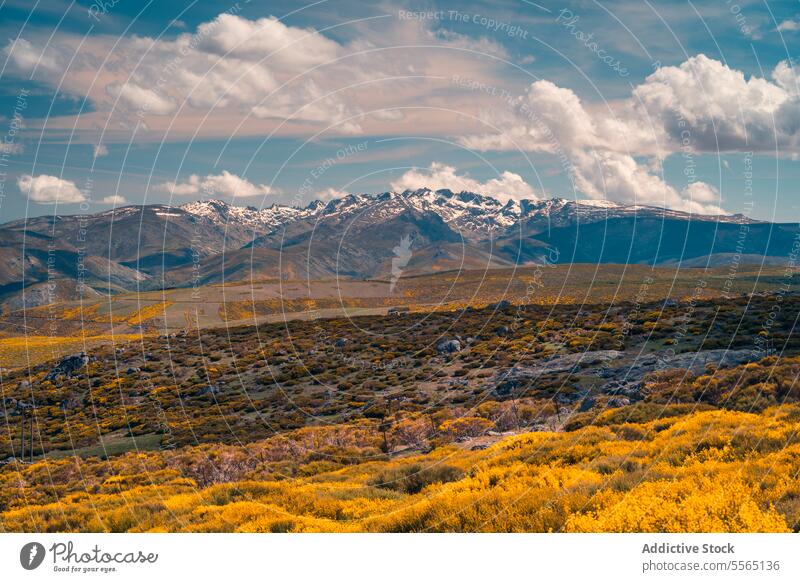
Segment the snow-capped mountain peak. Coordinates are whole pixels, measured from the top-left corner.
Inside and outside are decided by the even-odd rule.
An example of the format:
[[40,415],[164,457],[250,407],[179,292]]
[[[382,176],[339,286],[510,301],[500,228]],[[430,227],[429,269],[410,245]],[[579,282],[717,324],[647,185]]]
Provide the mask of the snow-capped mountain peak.
[[260,209],[250,206],[236,206],[221,200],[211,199],[210,200],[190,202],[179,207],[183,211],[197,218],[206,220],[218,225],[238,225],[260,230],[264,229],[271,230],[285,223],[308,217],[318,212],[321,206],[312,204],[305,208],[301,208],[276,204]]
[[525,199],[501,201],[491,196],[472,192],[441,189],[420,188],[401,192],[388,191],[378,194],[351,194],[325,202],[318,199],[303,207],[276,204],[260,209],[251,206],[238,206],[216,199],[190,202],[177,208],[195,217],[219,225],[246,227],[255,231],[269,232],[297,221],[354,220],[378,223],[406,212],[434,213],[455,230],[466,236],[484,237],[491,233],[500,233],[522,224],[545,224],[551,227],[567,224],[577,220],[584,222],[616,217],[639,216],[679,217],[703,220],[719,220],[725,222],[741,222],[747,218],[733,216],[703,217],[661,208],[637,205],[624,205],[607,200],[553,198],[536,200]]

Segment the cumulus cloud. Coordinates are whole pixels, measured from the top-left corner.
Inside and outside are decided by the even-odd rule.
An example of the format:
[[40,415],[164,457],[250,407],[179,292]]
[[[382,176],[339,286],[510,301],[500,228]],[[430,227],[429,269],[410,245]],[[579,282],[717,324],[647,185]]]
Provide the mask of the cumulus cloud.
[[666,183],[660,174],[662,159],[679,152],[684,154],[747,151],[771,153],[794,158],[800,156],[800,84],[793,65],[784,60],[775,67],[770,78],[750,77],[704,55],[698,55],[677,66],[661,67],[633,89],[630,98],[600,105],[583,103],[573,91],[544,80],[532,83],[525,92],[503,109],[485,114],[486,120],[500,131],[461,137],[461,144],[479,150],[522,150],[556,154],[570,173],[576,188],[589,196],[625,203],[653,204],[705,213],[721,213],[719,193],[711,185],[692,180],[681,190]]
[[17,179],[17,184],[21,192],[27,195],[32,201],[43,204],[60,203],[64,204],[85,202],[87,198],[77,187],[74,182],[57,177],[43,174],[35,177],[27,174],[24,174]]
[[649,205],[702,214],[720,214],[724,212],[719,205],[719,195],[714,187],[696,180],[680,191],[665,182],[663,178],[638,162],[630,155],[607,151],[585,151],[577,150],[572,153],[573,159],[572,174],[576,189],[593,199],[605,199],[624,204],[634,204]]
[[98,144],[93,147],[93,156],[95,159],[101,157],[108,155],[108,150],[106,146],[102,144]]
[[781,61],[774,69],[772,73],[773,80],[790,96],[796,98],[800,95],[800,77],[792,64],[788,61]]
[[484,149],[512,149],[519,147],[531,151],[553,152],[556,148],[595,148],[642,156],[664,156],[687,148],[695,152],[761,151],[766,152],[800,153],[800,128],[797,123],[798,97],[798,80],[794,68],[786,61],[779,63],[772,72],[772,80],[755,77],[746,78],[744,74],[703,55],[698,55],[677,66],[661,67],[634,88],[630,98],[600,106],[583,104],[573,91],[543,80],[532,83],[505,113],[494,113],[494,119],[502,130],[499,134],[471,136],[464,140],[465,144]]
[[778,31],[785,31],[792,32],[800,30],[800,21],[787,19],[780,23],[777,28]]
[[524,181],[520,175],[507,171],[502,172],[499,177],[491,179],[485,182],[481,182],[466,175],[457,175],[455,167],[437,162],[433,162],[427,169],[413,169],[406,172],[398,179],[391,183],[392,188],[397,191],[426,187],[433,190],[442,189],[449,189],[455,191],[467,191],[479,193],[494,197],[502,201],[528,199],[537,199],[537,195],[532,187]]
[[110,195],[101,199],[101,204],[116,205],[122,205],[128,202],[126,198],[120,195]]
[[321,201],[327,202],[331,200],[336,199],[342,198],[351,194],[346,191],[330,187],[315,193],[314,198]]
[[223,171],[221,175],[209,175],[202,177],[192,174],[185,182],[166,182],[157,186],[158,189],[179,196],[194,196],[198,197],[219,196],[230,198],[239,198],[261,196],[266,196],[277,192],[267,184],[254,184],[246,179],[240,177],[227,171]]
[[592,199],[605,199],[625,204],[639,204],[660,206],[702,213],[718,213],[722,210],[715,204],[703,203],[693,200],[689,192],[680,192],[668,184],[656,173],[659,163],[643,165],[623,149],[626,143],[634,144],[637,151],[657,151],[656,145],[634,127],[627,128],[626,119],[596,119],[571,90],[559,87],[548,81],[537,81],[530,86],[526,94],[518,99],[515,105],[516,116],[494,121],[495,125],[502,128],[502,133],[468,136],[461,140],[465,146],[483,151],[520,149],[528,151],[550,153],[559,157],[571,176],[575,189]]
[[292,71],[300,70],[330,61],[341,54],[341,46],[336,42],[318,33],[313,29],[288,26],[272,16],[255,20],[250,20],[231,14],[221,14],[215,20],[200,25],[197,30],[197,50],[223,56],[229,56],[247,60],[259,60],[269,56],[272,66]]
[[791,80],[793,69],[786,63],[780,63],[773,72],[775,82],[759,77],[746,78],[744,74],[704,55],[698,55],[687,60],[679,66],[662,67],[648,77],[645,82],[634,89],[633,95],[643,109],[642,116],[665,131],[675,149],[686,143],[696,152],[755,151],[797,153],[800,149],[800,127],[797,123],[798,105],[796,83]]
[[540,80],[531,84],[523,94],[509,102],[509,107],[493,109],[485,115],[489,124],[500,129],[499,133],[465,136],[459,141],[468,147],[481,150],[521,150],[558,154],[562,149],[570,150],[578,148],[598,148],[619,151],[635,151],[640,155],[654,154],[658,151],[660,134],[654,134],[651,128],[644,123],[631,103],[616,103],[613,110],[589,109],[571,89],[560,87],[547,80]]

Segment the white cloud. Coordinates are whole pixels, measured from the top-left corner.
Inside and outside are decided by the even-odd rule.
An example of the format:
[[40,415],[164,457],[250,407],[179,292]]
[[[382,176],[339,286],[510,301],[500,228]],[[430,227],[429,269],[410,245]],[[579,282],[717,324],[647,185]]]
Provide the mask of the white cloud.
[[120,195],[111,195],[104,197],[101,201],[102,204],[115,205],[123,205],[128,202],[126,198]]
[[157,115],[165,115],[173,112],[176,108],[174,101],[151,90],[140,86],[132,82],[127,82],[123,84],[117,83],[112,83],[106,87],[106,92],[111,96],[117,99],[125,108],[139,112]]
[[346,191],[337,189],[331,187],[315,193],[314,199],[326,202],[335,199],[343,198],[351,194]]
[[[313,30],[287,26],[273,17],[251,20],[235,15],[224,13],[198,27],[194,33],[182,33],[170,41],[134,36],[117,39],[99,36],[88,39],[74,61],[70,62],[78,47],[76,39],[66,35],[56,35],[54,42],[41,49],[38,42],[21,39],[7,44],[3,52],[8,56],[14,72],[29,75],[35,72],[37,80],[55,85],[69,64],[70,74],[65,76],[63,90],[80,95],[88,95],[96,107],[110,113],[113,108],[123,120],[135,114],[145,121],[147,116],[163,116],[175,113],[181,103],[187,108],[246,111],[263,118],[295,116],[300,121],[335,122],[352,113],[346,99],[334,96],[326,97],[333,84],[331,80],[347,76],[348,68],[342,65],[337,75],[325,70],[314,71],[309,69],[336,59],[343,53],[345,47]],[[96,54],[109,55],[106,67],[98,75]],[[268,93],[281,88],[272,98]]]
[[427,170],[413,169],[406,172],[398,179],[391,183],[392,188],[397,191],[426,187],[433,190],[444,189],[449,189],[456,192],[467,191],[488,195],[496,198],[504,202],[510,199],[536,199],[537,195],[532,187],[528,184],[517,174],[507,171],[502,172],[499,177],[482,182],[464,175],[457,175],[455,167],[433,161]]
[[800,77],[794,66],[788,61],[782,61],[773,69],[772,76],[773,80],[789,95],[796,98],[800,95]]
[[84,202],[87,198],[77,187],[74,182],[62,179],[55,176],[45,175],[33,176],[25,174],[17,178],[17,184],[21,192],[27,195],[32,201],[43,204],[58,203],[66,204]]
[[707,213],[721,212],[719,196],[713,186],[695,181],[681,191],[666,183],[660,175],[662,159],[676,153],[721,153],[735,151],[754,151],[792,157],[800,157],[800,85],[794,68],[786,61],[779,63],[772,72],[771,79],[750,77],[704,55],[698,55],[677,66],[661,67],[635,87],[630,98],[601,105],[585,105],[571,90],[543,80],[532,83],[524,94],[499,111],[490,111],[483,116],[500,131],[461,137],[464,146],[481,150],[521,150],[556,154],[570,173],[576,188],[589,196],[624,203],[652,204]]
[[796,122],[798,101],[789,84],[791,69],[787,63],[779,64],[773,72],[774,83],[764,78],[752,77],[746,78],[744,74],[701,54],[687,60],[679,66],[662,67],[648,77],[645,82],[634,89],[633,96],[643,107],[642,118],[664,130],[676,150],[686,138],[693,150],[701,152],[746,151],[779,151],[797,153],[800,149],[800,127]]
[[[507,56],[501,44],[486,38],[473,38],[435,28],[436,24],[390,19],[353,24],[353,41],[339,41],[314,29],[287,25],[274,17],[252,19],[226,13],[170,39],[133,36],[94,35],[85,39],[63,33],[36,35],[8,43],[3,50],[10,63],[7,73],[35,80],[64,92],[89,99],[93,110],[81,115],[86,128],[121,126],[131,128],[140,122],[152,132],[157,128],[183,133],[224,134],[246,114],[257,118],[240,130],[272,128],[287,120],[284,132],[296,134],[297,126],[307,133],[329,126],[328,132],[353,133],[362,131],[364,124],[381,128],[401,121],[374,115],[361,119],[365,112],[406,105],[441,104],[442,92],[454,89],[449,78],[458,72],[492,82],[498,71],[497,61],[480,60],[480,55]],[[106,61],[98,72],[99,54]],[[63,127],[75,127],[65,117]],[[433,111],[418,114],[433,117]],[[175,115],[178,119],[159,119]],[[55,127],[52,118],[47,127]]]
[[719,199],[718,194],[712,186],[698,181],[691,184],[680,192],[664,181],[662,177],[652,172],[629,155],[608,151],[590,151],[576,150],[572,153],[573,159],[573,180],[577,189],[593,199],[605,199],[624,204],[634,204],[649,205],[702,214],[719,214],[724,212],[717,203]]
[[35,46],[29,41],[23,38],[19,38],[8,43],[2,53],[8,57],[10,65],[20,71],[25,71],[32,72],[36,70],[46,74],[52,74],[62,72],[66,69],[67,62],[63,57],[63,52],[59,51],[56,47],[50,50],[43,50]]
[[681,193],[668,184],[656,172],[660,166],[656,161],[644,166],[623,149],[626,144],[635,145],[638,151],[656,151],[658,143],[651,140],[636,127],[629,127],[626,119],[605,117],[598,119],[585,108],[578,97],[569,89],[561,88],[548,81],[537,81],[531,85],[526,94],[518,99],[515,105],[516,116],[494,121],[495,125],[502,128],[502,133],[468,136],[461,140],[466,147],[482,150],[522,150],[550,153],[559,157],[569,172],[576,189],[592,199],[605,199],[620,203],[652,205],[710,214],[719,213],[721,209],[714,204],[702,203],[692,200],[688,192]]
[[713,186],[703,182],[693,182],[686,187],[683,191],[684,195],[688,198],[690,203],[695,204],[707,205],[711,204],[718,203],[720,199],[720,192]]
[[166,182],[157,186],[157,188],[178,196],[221,196],[231,198],[239,198],[271,195],[277,192],[267,184],[254,184],[246,179],[240,177],[227,171],[223,171],[221,175],[209,175],[202,177],[193,174],[184,182],[177,183],[173,182]]
[[102,144],[98,144],[93,147],[93,156],[95,159],[101,157],[108,155],[108,150],[106,146]]
[[250,20],[231,14],[221,14],[215,20],[200,25],[197,30],[197,50],[217,55],[255,61],[270,57],[270,65],[292,71],[300,70],[332,60],[341,54],[341,45],[309,28],[289,27],[274,17]]
[[792,32],[800,30],[800,21],[792,20],[785,20],[779,24],[777,28],[778,31],[787,31]]

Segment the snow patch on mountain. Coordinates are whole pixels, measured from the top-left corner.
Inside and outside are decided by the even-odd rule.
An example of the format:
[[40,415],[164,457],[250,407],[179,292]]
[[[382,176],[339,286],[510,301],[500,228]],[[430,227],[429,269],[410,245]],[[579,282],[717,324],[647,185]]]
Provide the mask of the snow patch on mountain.
[[507,231],[520,224],[542,222],[554,226],[568,224],[574,221],[594,221],[617,217],[652,217],[741,222],[750,220],[740,215],[728,216],[702,216],[656,207],[637,205],[626,206],[607,200],[572,200],[561,198],[541,200],[510,200],[504,203],[493,197],[471,192],[455,192],[445,189],[433,191],[427,188],[400,192],[386,192],[379,194],[352,194],[325,202],[317,200],[304,207],[289,206],[276,204],[263,208],[234,206],[220,200],[211,200],[190,202],[177,208],[191,215],[221,226],[245,227],[257,231],[271,231],[296,221],[339,221],[356,220],[363,223],[379,223],[397,216],[404,212],[435,213],[448,225],[467,236],[484,236]]

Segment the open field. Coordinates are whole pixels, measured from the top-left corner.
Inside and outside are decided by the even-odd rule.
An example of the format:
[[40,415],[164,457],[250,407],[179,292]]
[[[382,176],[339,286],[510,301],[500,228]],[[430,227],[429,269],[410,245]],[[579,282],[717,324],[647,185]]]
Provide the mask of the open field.
[[142,333],[170,333],[189,328],[205,328],[277,322],[285,320],[383,315],[392,307],[407,306],[415,311],[452,310],[468,306],[479,307],[505,299],[514,303],[542,305],[615,303],[634,300],[645,283],[650,296],[685,301],[694,297],[708,299],[775,291],[785,284],[790,291],[800,289],[800,279],[787,274],[786,267],[742,265],[732,272],[730,268],[698,269],[655,268],[639,265],[565,265],[543,264],[539,266],[479,271],[455,271],[401,278],[393,289],[389,280],[361,280],[341,279],[302,281],[265,280],[130,294],[46,306],[5,314],[0,320],[7,331],[16,335],[53,335],[68,336],[77,332],[95,335]]

